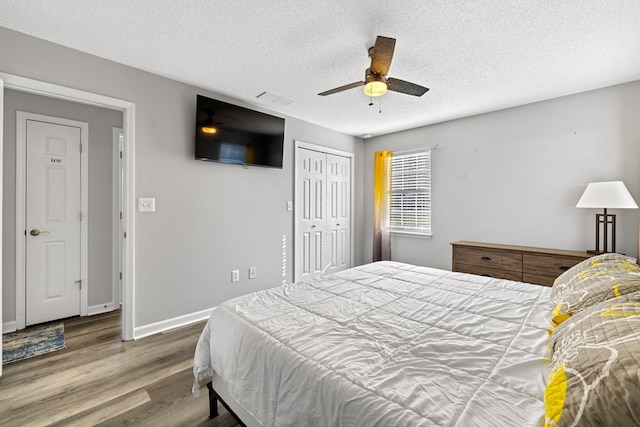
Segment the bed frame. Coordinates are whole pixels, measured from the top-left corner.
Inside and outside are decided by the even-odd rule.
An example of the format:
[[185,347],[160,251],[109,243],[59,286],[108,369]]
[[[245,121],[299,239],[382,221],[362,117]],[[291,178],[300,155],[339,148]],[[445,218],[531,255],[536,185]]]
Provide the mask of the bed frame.
[[238,416],[218,394],[214,389],[211,381],[206,384],[209,391],[209,411],[210,413],[209,418],[212,419],[219,415],[218,407],[217,403],[220,402],[224,407],[234,418],[238,423],[241,427],[247,427]]

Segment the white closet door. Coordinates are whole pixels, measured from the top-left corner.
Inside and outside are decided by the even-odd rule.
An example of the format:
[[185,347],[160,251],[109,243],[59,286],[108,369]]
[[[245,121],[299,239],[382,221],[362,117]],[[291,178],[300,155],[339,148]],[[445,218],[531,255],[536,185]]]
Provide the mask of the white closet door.
[[351,187],[351,162],[348,158],[327,153],[327,261],[329,266],[325,272],[329,273],[339,271],[350,267],[351,245]]
[[345,269],[351,267],[352,240],[351,235],[351,158],[302,147],[296,147],[296,193],[295,210],[296,224],[295,247],[295,281],[305,280]]
[[305,280],[319,275],[326,265],[325,259],[326,231],[326,154],[301,148],[296,151],[296,163],[298,170],[298,178],[296,200],[296,215],[298,223],[298,231],[295,237],[295,251],[299,274],[296,280]]

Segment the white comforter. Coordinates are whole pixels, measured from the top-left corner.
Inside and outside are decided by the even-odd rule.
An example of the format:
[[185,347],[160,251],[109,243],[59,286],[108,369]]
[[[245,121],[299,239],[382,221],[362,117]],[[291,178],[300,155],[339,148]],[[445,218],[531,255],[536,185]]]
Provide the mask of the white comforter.
[[539,426],[544,413],[543,397],[548,363],[547,334],[551,313],[550,288],[391,262],[379,262],[358,267],[312,281],[286,285],[233,299],[215,309],[200,338],[194,360],[194,372],[198,381],[214,372],[225,380],[234,399],[265,426]]

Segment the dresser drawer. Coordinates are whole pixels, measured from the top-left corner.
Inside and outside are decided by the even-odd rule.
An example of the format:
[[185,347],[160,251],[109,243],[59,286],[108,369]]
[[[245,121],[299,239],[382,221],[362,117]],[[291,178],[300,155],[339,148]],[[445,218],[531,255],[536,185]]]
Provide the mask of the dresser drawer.
[[486,268],[506,270],[518,273],[521,281],[522,265],[523,259],[521,253],[516,253],[504,251],[481,248],[456,247],[454,251],[454,270],[456,265],[461,264],[477,266]]
[[525,282],[541,284],[547,286],[551,286],[556,278],[564,272],[584,259],[584,257],[573,257],[533,254],[523,254],[523,278]]
[[585,259],[585,258],[555,256],[532,254],[523,254],[523,271],[528,273],[537,274],[549,275],[557,277],[558,276],[581,261]]
[[459,264],[459,263],[454,266],[454,271],[473,274],[488,277],[517,281],[522,281],[523,277],[521,272],[517,271],[513,271],[505,270],[484,266],[464,264]]

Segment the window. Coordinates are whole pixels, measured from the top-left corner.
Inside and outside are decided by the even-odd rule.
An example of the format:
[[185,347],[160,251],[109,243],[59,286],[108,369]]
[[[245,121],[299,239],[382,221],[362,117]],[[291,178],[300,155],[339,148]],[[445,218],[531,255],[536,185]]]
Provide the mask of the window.
[[430,151],[414,153],[394,155],[391,160],[390,206],[390,228],[392,232],[400,232],[431,235],[431,176]]

